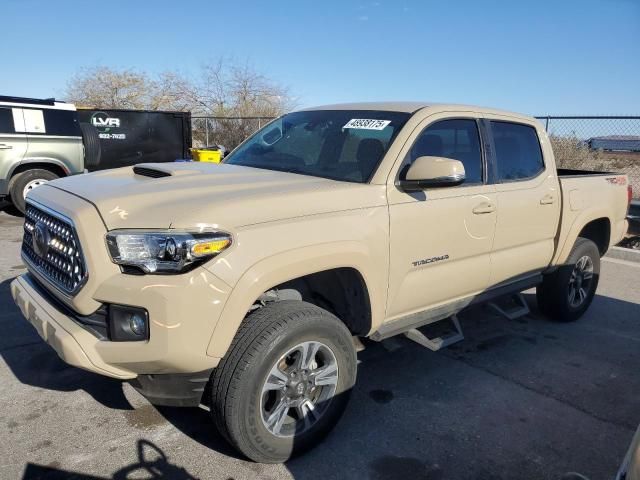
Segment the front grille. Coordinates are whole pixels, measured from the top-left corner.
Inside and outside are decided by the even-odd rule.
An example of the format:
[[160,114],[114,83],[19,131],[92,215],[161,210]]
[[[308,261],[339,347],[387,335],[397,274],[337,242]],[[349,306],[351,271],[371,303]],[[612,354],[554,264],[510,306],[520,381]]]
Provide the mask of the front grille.
[[25,215],[24,232],[22,252],[30,266],[37,272],[65,294],[74,295],[86,281],[88,274],[78,239],[72,223],[61,216],[46,211],[31,204],[27,204]]

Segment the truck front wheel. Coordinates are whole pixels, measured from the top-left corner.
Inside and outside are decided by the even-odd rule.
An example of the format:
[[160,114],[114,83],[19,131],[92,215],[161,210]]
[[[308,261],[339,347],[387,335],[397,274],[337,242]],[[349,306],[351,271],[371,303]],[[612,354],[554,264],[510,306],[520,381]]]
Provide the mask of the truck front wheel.
[[329,312],[302,301],[278,301],[267,305],[253,312],[245,318],[227,354],[213,373],[211,384],[211,411],[218,430],[239,450],[250,459],[263,463],[279,463],[316,445],[335,425],[345,409],[356,378],[356,356],[351,334],[344,324]]
[[568,322],[578,320],[589,307],[595,294],[599,279],[600,263],[600,256],[598,248],[592,240],[579,236],[566,262],[553,273],[545,275],[542,283],[537,288],[537,300],[540,311],[557,321]]

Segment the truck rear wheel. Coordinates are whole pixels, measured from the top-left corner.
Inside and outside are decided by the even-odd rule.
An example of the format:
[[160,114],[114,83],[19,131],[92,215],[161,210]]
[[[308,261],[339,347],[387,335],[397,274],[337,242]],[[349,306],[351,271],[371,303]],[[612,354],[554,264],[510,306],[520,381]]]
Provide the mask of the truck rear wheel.
[[56,174],[48,170],[35,168],[14,175],[10,180],[8,188],[10,197],[13,204],[23,215],[26,208],[26,196],[29,191],[51,180],[59,178]]
[[580,318],[589,307],[595,294],[599,279],[600,263],[600,256],[598,248],[594,242],[586,238],[579,237],[576,242],[566,262],[553,273],[545,275],[542,284],[537,287],[537,300],[540,310],[554,320],[564,322],[574,321]]
[[218,430],[241,452],[254,461],[264,463],[279,463],[316,445],[335,425],[345,409],[356,378],[356,357],[351,334],[343,323],[327,311],[302,301],[280,301],[270,303],[247,316],[236,335],[227,354],[213,373],[211,383],[211,411]]

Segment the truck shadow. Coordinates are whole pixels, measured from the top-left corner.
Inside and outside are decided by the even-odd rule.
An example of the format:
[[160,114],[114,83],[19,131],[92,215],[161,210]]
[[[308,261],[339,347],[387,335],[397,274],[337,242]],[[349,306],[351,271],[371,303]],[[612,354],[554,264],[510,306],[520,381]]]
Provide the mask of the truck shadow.
[[69,366],[59,358],[55,351],[44,342],[33,327],[25,321],[12,299],[9,286],[12,279],[0,282],[0,304],[3,308],[0,312],[0,327],[4,333],[0,339],[0,355],[17,379],[24,384],[44,389],[66,392],[84,390],[97,401],[108,408],[123,410],[133,409],[123,392],[122,382]]
[[32,463],[27,463],[23,475],[23,480],[42,479],[62,479],[73,478],[91,480],[125,480],[135,478],[142,478],[188,480],[196,480],[196,476],[191,475],[185,468],[170,463],[164,451],[150,441],[142,439],[136,443],[138,461],[119,469],[109,477],[95,476],[87,473],[65,470],[52,465],[40,465]]

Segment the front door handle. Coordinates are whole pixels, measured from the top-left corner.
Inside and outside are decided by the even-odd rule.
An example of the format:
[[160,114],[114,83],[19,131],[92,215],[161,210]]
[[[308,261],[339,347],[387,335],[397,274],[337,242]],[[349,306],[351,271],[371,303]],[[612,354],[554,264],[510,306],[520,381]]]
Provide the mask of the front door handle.
[[12,147],[14,146],[4,144],[0,144],[0,150],[5,150],[14,148]]
[[550,194],[548,194],[541,198],[540,203],[542,205],[549,205],[554,203],[555,202],[555,198],[554,195]]
[[484,202],[480,204],[473,208],[472,212],[477,215],[482,214],[487,214],[495,212],[496,208],[494,204],[489,202]]

